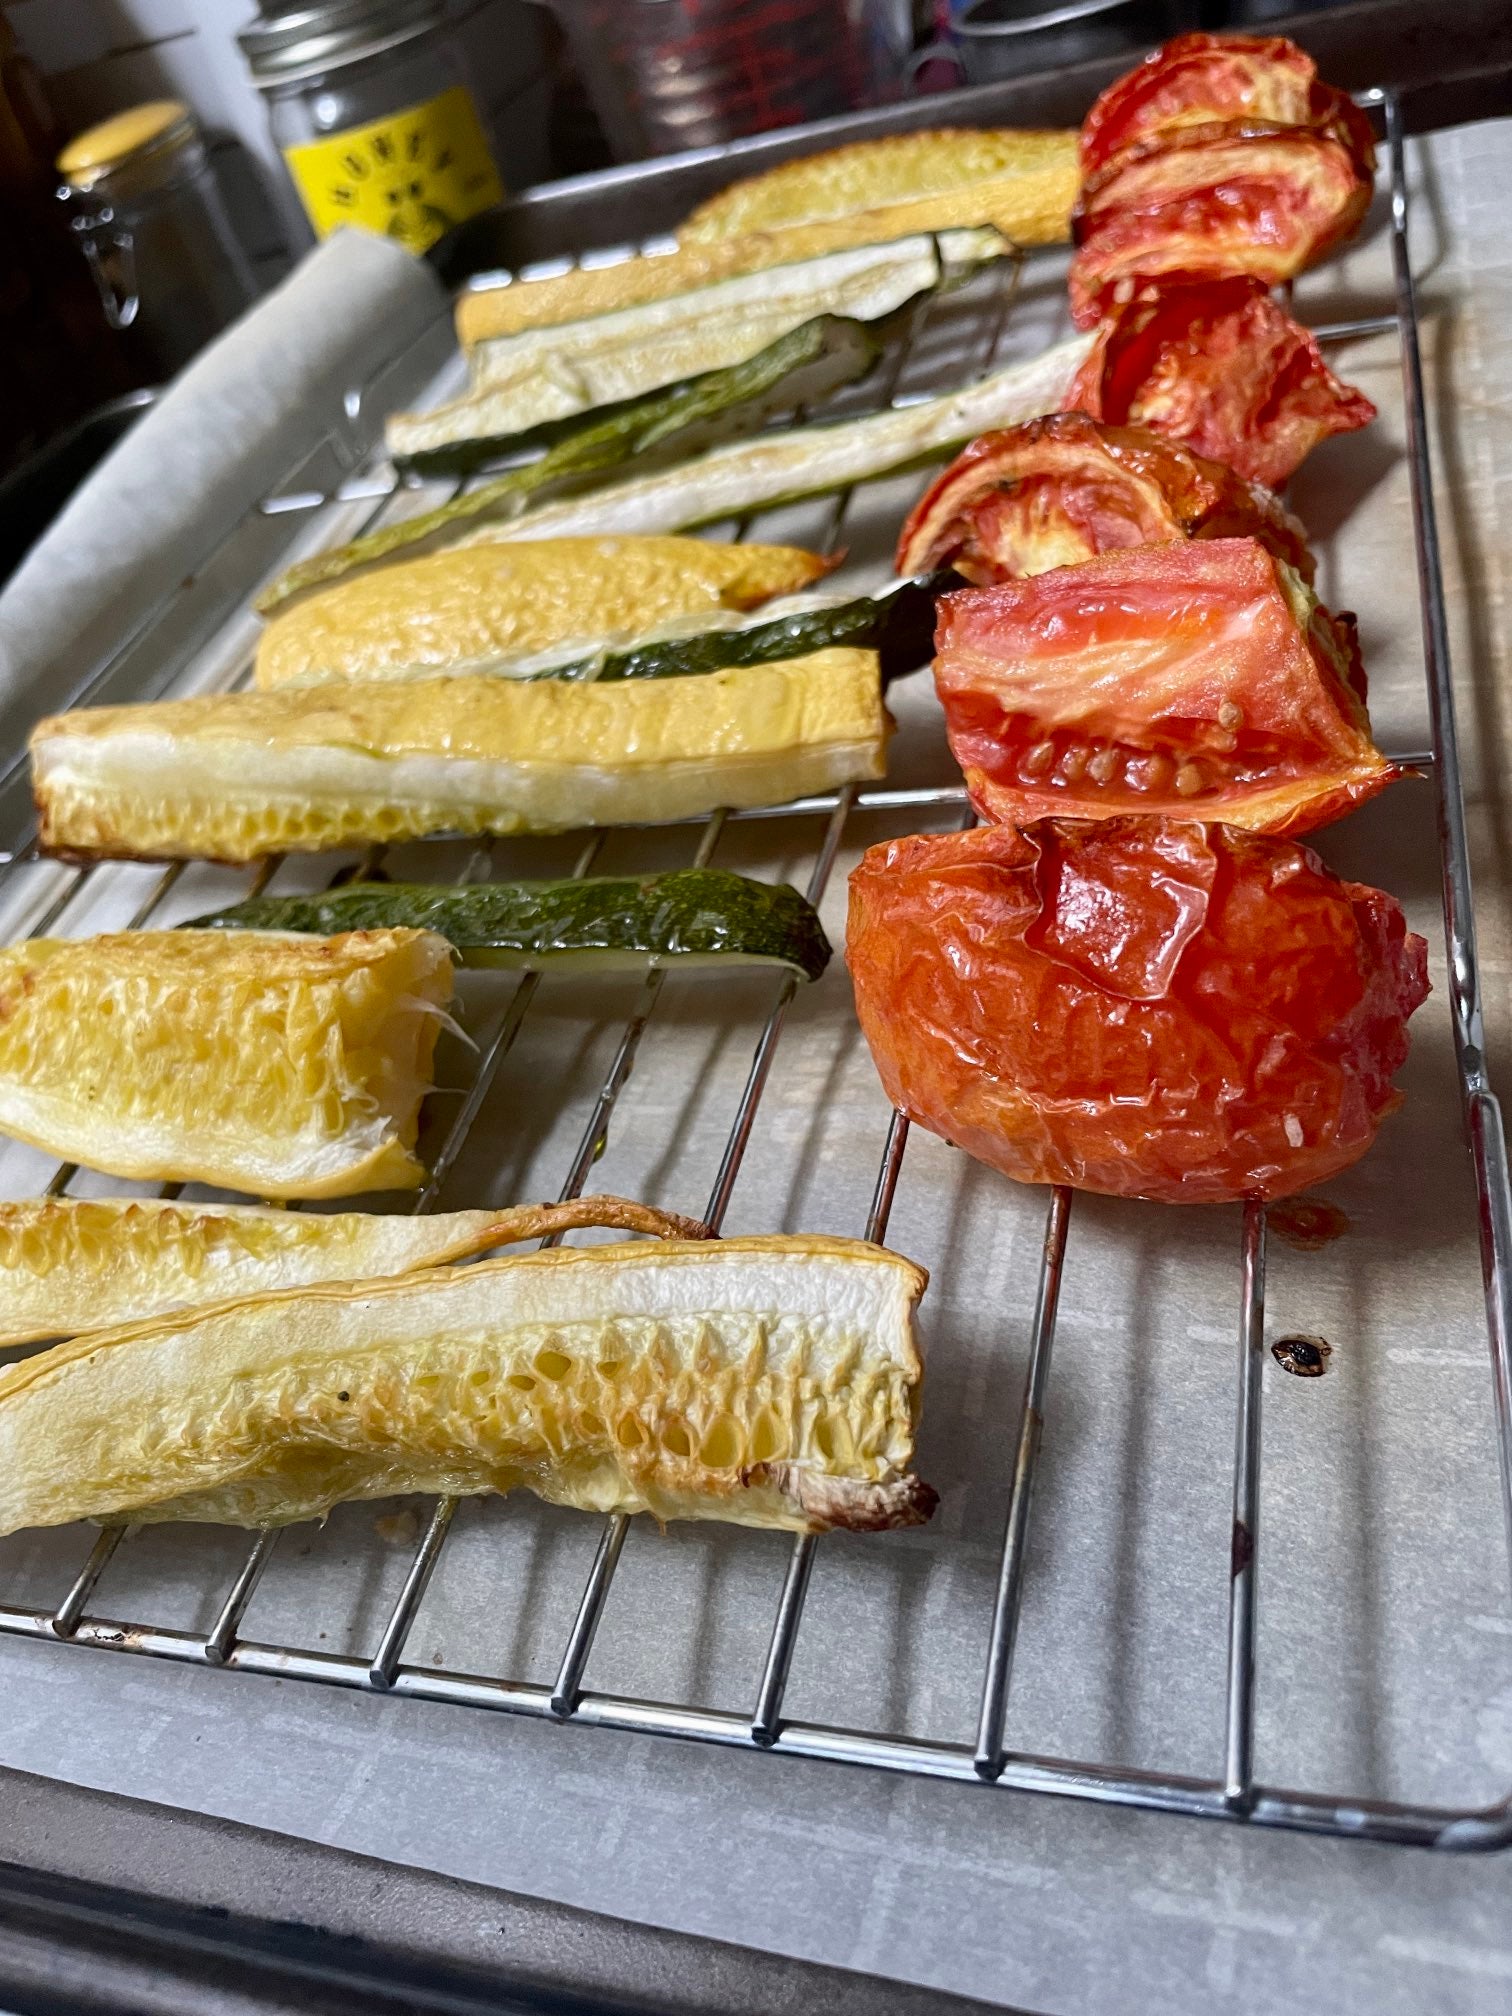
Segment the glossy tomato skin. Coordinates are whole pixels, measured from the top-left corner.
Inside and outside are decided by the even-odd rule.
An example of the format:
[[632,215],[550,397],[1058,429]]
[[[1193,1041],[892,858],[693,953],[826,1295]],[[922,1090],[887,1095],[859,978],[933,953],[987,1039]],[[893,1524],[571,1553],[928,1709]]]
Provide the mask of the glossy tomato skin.
[[1109,552],[1151,543],[1245,536],[1257,538],[1310,583],[1315,571],[1304,528],[1273,493],[1145,427],[1114,427],[1075,410],[988,432],[970,444],[926,490],[903,527],[894,563],[901,576],[949,565],[975,586],[1023,578]]
[[1407,931],[1399,905],[1383,892],[1338,880],[1303,846],[1218,825],[1140,818],[1092,823],[1065,820],[892,841],[870,849],[851,876],[847,952],[860,1020],[887,1094],[908,1117],[1016,1180],[1178,1204],[1279,1198],[1323,1181],[1360,1158],[1399,1099],[1391,1081],[1407,1057],[1407,1019],[1428,994],[1425,941]]
[[1369,122],[1346,95],[1321,82],[1313,59],[1288,38],[1194,32],[1173,38],[1103,92],[1082,125],[1080,152],[1084,176],[1094,176],[1133,147],[1174,140],[1195,126],[1226,122],[1309,127],[1338,134],[1349,143],[1363,172],[1374,172],[1374,141]]
[[1283,486],[1312,449],[1332,434],[1360,429],[1376,416],[1372,401],[1334,377],[1312,336],[1279,307],[1259,281],[1243,279],[1166,286],[1140,294],[1105,317],[1066,402],[1109,424],[1143,426],[1274,490]]
[[1310,832],[1373,796],[1400,773],[1375,748],[1362,702],[1352,683],[1353,624],[1340,625],[1274,555],[1253,539],[1225,539],[1119,550],[1026,579],[959,591],[939,601],[934,671],[951,747],[981,817],[1017,826],[1044,816],[1106,818],[1135,813],[1213,819],[1280,834]]

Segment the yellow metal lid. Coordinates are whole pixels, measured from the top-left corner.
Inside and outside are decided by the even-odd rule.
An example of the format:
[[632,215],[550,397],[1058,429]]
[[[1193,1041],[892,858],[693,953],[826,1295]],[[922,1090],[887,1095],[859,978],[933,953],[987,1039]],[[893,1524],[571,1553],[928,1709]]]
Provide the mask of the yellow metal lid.
[[86,188],[133,157],[165,147],[172,148],[194,135],[194,122],[185,105],[175,100],[156,100],[136,106],[90,128],[70,141],[57,158],[57,171],[72,185]]

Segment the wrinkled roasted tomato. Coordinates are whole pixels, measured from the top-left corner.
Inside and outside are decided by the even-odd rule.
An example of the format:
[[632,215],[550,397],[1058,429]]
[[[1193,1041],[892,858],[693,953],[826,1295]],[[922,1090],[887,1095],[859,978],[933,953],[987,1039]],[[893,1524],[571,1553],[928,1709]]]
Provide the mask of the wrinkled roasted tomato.
[[1198,538],[1253,536],[1310,582],[1315,572],[1304,529],[1273,495],[1223,466],[1141,427],[1109,427],[1079,412],[1066,412],[986,434],[970,444],[925,492],[903,528],[894,565],[901,576],[949,565],[977,586],[1029,576],[1118,549]]
[[1191,34],[1175,38],[1102,94],[1083,126],[1080,149],[1083,183],[1074,226],[1078,250],[1071,274],[1072,309],[1084,327],[1152,281],[1253,276],[1270,287],[1291,278],[1353,232],[1369,206],[1376,162],[1370,123],[1346,95],[1319,81],[1312,59],[1284,38]]
[[1066,402],[1107,423],[1142,425],[1271,488],[1280,488],[1320,440],[1367,425],[1377,411],[1366,397],[1333,377],[1310,333],[1285,314],[1258,282],[1244,280],[1169,287],[1138,297],[1104,320]]
[[1293,277],[1351,235],[1365,214],[1374,188],[1348,144],[1332,134],[1308,128],[1222,125],[1192,127],[1178,143],[1151,142],[1127,151],[1083,185],[1074,222],[1076,251],[1069,280],[1072,317],[1084,328],[1152,282],[1249,276],[1273,287]]
[[1044,816],[1105,818],[1135,812],[1215,819],[1271,833],[1306,833],[1374,795],[1398,774],[1374,746],[1333,622],[1302,582],[1255,540],[1235,539],[1125,549],[1023,580],[959,591],[940,600],[935,675],[951,746],[979,814],[992,821],[1019,825]]
[[1192,33],[1175,37],[1107,89],[1095,103],[1081,130],[1082,173],[1091,177],[1132,147],[1178,138],[1190,128],[1221,122],[1308,127],[1334,134],[1349,143],[1363,172],[1374,173],[1374,143],[1369,121],[1346,95],[1319,81],[1314,60],[1287,38]]
[[851,876],[847,951],[861,1023],[887,1094],[909,1117],[1015,1179],[1177,1203],[1276,1198],[1325,1180],[1361,1156],[1400,1097],[1390,1082],[1408,1055],[1406,1020],[1427,995],[1426,948],[1388,894],[1337,880],[1306,847],[1219,825],[1135,818],[1093,823],[1062,821],[897,840],[871,848]]

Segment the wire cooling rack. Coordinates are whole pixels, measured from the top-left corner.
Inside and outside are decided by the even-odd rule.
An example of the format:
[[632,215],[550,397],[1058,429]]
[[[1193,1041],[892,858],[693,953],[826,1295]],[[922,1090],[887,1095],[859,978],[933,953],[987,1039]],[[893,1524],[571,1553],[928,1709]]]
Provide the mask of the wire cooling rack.
[[[1061,1286],[1073,1216],[1072,1192],[1050,1191],[1027,1366],[974,1741],[946,1742],[787,1719],[783,1706],[820,1542],[811,1535],[794,1539],[749,1713],[593,1691],[585,1676],[630,1524],[625,1514],[608,1517],[550,1684],[526,1683],[405,1661],[406,1646],[454,1521],[455,1501],[435,1503],[371,1658],[241,1637],[243,1618],[281,1537],[269,1531],[253,1539],[204,1632],[113,1620],[90,1609],[97,1585],[122,1540],[122,1528],[103,1530],[56,1607],[0,1606],[0,1633],[396,1695],[1135,1807],[1438,1848],[1489,1849],[1512,1843],[1512,1798],[1466,1810],[1288,1790],[1257,1782],[1253,1765],[1267,1212],[1256,1203],[1244,1210],[1237,1304],[1238,1374],[1227,1620],[1226,1709],[1221,1771],[1206,1778],[1028,1754],[1008,1748],[1005,1733]],[[1452,1026],[1480,1210],[1480,1239],[1504,1513],[1512,1544],[1512,1199],[1501,1115],[1486,1074],[1462,789],[1420,358],[1400,109],[1391,94],[1366,94],[1385,121],[1395,313],[1320,328],[1322,341],[1394,331],[1399,334],[1432,749],[1408,759],[1431,769],[1435,782]],[[700,828],[691,859],[707,863],[732,821],[777,821],[788,837],[823,820],[806,883],[810,900],[821,900],[851,823],[877,813],[970,817],[961,787],[849,788],[780,807],[711,816]],[[526,972],[484,1043],[413,1208],[433,1209],[535,1000],[541,976]],[[769,1003],[731,1119],[703,1215],[717,1228],[726,1216],[798,984],[788,977]],[[666,976],[655,969],[643,979],[590,1109],[559,1194],[580,1195],[606,1142]],[[348,512],[340,535],[351,536],[354,503],[370,523],[391,506],[392,481],[363,473],[326,493],[283,493],[259,507],[269,518],[336,498]],[[882,1138],[865,1238],[884,1239],[908,1144],[909,1122],[895,1113]],[[155,628],[173,615],[173,596],[75,698],[119,698]],[[26,923],[33,936],[64,924],[98,868],[64,873]],[[1015,274],[1009,269],[982,314],[977,370],[993,364],[1012,300]],[[130,921],[134,928],[153,922],[184,871],[181,863],[158,875]],[[880,396],[894,399],[923,318],[894,356]],[[0,778],[0,815],[19,812],[21,765]],[[838,496],[827,521],[827,546],[839,547],[852,498]],[[586,835],[572,872],[588,875],[610,835]],[[488,877],[494,850],[485,844],[468,856],[461,880]],[[350,873],[380,874],[383,850],[372,849]],[[283,865],[269,860],[253,876],[253,892],[264,889]],[[34,858],[23,834],[6,857],[14,868]],[[63,1195],[77,1172],[62,1166],[48,1188]],[[216,685],[246,678],[244,650]]]

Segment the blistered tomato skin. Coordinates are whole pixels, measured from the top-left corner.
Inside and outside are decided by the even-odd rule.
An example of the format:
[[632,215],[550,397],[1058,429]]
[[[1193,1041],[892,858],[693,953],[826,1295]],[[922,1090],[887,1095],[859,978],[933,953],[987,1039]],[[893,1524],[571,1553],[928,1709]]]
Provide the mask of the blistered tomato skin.
[[1247,275],[1272,288],[1295,277],[1353,235],[1367,212],[1373,188],[1346,145],[1332,135],[1304,128],[1197,127],[1178,143],[1131,149],[1083,187],[1073,222],[1076,250],[1069,281],[1072,318],[1084,329],[1145,286],[1178,279],[1215,280]]
[[1084,175],[1094,176],[1131,148],[1157,140],[1168,142],[1194,126],[1231,121],[1310,127],[1337,134],[1350,145],[1364,173],[1374,170],[1374,145],[1369,122],[1344,94],[1319,81],[1314,60],[1287,38],[1196,32],[1175,37],[1106,89],[1096,102],[1081,129],[1080,156]]
[[1291,278],[1353,234],[1368,208],[1374,185],[1374,141],[1369,121],[1345,94],[1319,80],[1312,58],[1286,39],[1190,33],[1169,42],[1103,92],[1084,123],[1079,146],[1083,180],[1074,225],[1078,250],[1071,273],[1072,315],[1085,328],[1149,283],[1251,276],[1269,288]]
[[935,677],[951,747],[978,813],[993,822],[1022,825],[1042,816],[1102,818],[1134,813],[1213,819],[1280,834],[1310,832],[1376,794],[1399,774],[1371,740],[1368,717],[1354,683],[1355,631],[1322,609],[1303,582],[1254,539],[1223,539],[1120,550],[1024,579],[956,592],[938,602]]
[[1115,307],[1103,321],[1066,402],[1111,425],[1141,425],[1274,490],[1283,486],[1312,449],[1331,435],[1363,428],[1375,417],[1374,403],[1331,373],[1312,335],[1274,303],[1265,285],[1249,278],[1191,284],[1172,282]]
[[1097,822],[1057,821],[897,840],[870,849],[851,876],[847,951],[861,1024],[889,1098],[910,1118],[1016,1180],[1180,1204],[1282,1197],[1326,1180],[1361,1157],[1400,1098],[1391,1085],[1408,1052],[1406,1021],[1427,995],[1426,950],[1388,894],[1336,879],[1306,847],[1222,826],[1155,818]]
[[1303,526],[1270,491],[1148,429],[1107,425],[1080,411],[1068,411],[980,435],[929,485],[902,530],[894,564],[904,577],[948,565],[976,586],[1023,578],[1123,548],[1198,538],[1254,536],[1310,583],[1315,571]]

